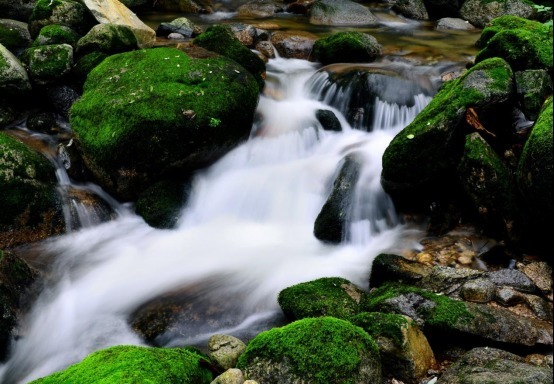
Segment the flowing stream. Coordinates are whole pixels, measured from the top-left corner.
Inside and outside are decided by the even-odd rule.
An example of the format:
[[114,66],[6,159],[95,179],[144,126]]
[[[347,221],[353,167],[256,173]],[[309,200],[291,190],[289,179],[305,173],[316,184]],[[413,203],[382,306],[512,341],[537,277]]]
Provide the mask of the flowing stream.
[[[340,276],[366,288],[373,258],[381,252],[410,247],[410,235],[415,229],[404,225],[379,183],[382,153],[390,141],[431,99],[415,88],[405,105],[387,102],[376,96],[363,101],[373,112],[366,125],[352,128],[347,119],[347,106],[332,104],[333,94],[347,95],[350,85],[338,86],[329,84],[328,74],[307,61],[278,58],[269,61],[266,93],[260,99],[257,118],[250,139],[194,179],[190,200],[182,210],[177,228],[170,230],[154,230],[128,209],[120,209],[116,219],[86,227],[40,245],[42,251],[54,260],[44,287],[28,315],[23,319],[19,339],[14,343],[9,360],[0,369],[0,380],[4,383],[25,383],[79,361],[94,350],[120,344],[144,344],[129,325],[129,316],[143,304],[167,292],[202,286],[201,301],[226,301],[234,310],[218,315],[221,326],[210,327],[208,319],[200,329],[174,327],[156,340],[159,345],[182,346],[205,341],[210,334],[221,332],[236,334],[246,330],[259,330],[274,324],[280,313],[276,298],[280,290],[294,284],[326,276]],[[354,193],[352,212],[344,241],[339,246],[321,243],[313,234],[314,222],[331,190],[334,179],[347,154],[359,154],[363,166]],[[314,115],[320,109],[333,111],[341,123],[342,132],[325,131]],[[430,80],[437,73],[421,73],[421,79]],[[325,88],[327,97],[319,96]]]

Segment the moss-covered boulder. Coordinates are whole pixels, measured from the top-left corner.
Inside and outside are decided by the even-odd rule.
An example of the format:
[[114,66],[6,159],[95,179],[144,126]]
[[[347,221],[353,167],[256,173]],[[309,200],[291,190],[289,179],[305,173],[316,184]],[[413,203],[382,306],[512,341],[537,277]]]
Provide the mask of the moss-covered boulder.
[[31,46],[39,46],[57,44],[68,44],[75,48],[76,44],[80,37],[77,33],[70,28],[66,26],[52,24],[46,26],[42,28]]
[[90,31],[77,42],[76,51],[79,55],[84,55],[90,53],[101,52],[109,55],[138,49],[138,42],[132,30],[128,27],[123,25],[107,24],[98,24],[91,28]]
[[536,17],[536,12],[532,2],[523,0],[466,0],[460,8],[460,14],[462,18],[468,21],[475,26],[479,28],[485,28],[486,25],[494,19],[506,15],[514,16],[528,19]]
[[30,46],[31,42],[31,38],[27,27],[27,23],[9,19],[0,19],[0,44],[4,46],[11,51],[17,54],[22,50]]
[[78,84],[83,85],[89,72],[93,69],[105,59],[110,55],[103,52],[93,52],[81,56],[76,59],[71,74]]
[[364,329],[378,344],[383,365],[383,373],[407,383],[419,383],[421,379],[427,375],[428,370],[436,366],[434,354],[427,339],[413,320],[407,316],[374,312],[363,312],[350,319],[352,323]]
[[108,57],[90,72],[84,87],[84,94],[71,108],[71,122],[79,148],[87,165],[104,187],[121,198],[127,199],[135,197],[143,190],[173,171],[190,172],[213,162],[249,135],[258,98],[258,86],[253,77],[239,65],[224,57],[201,59],[192,59],[183,52],[172,48],[156,48],[128,52]]
[[203,33],[194,39],[194,44],[227,57],[237,62],[252,74],[258,83],[261,90],[264,86],[265,70],[265,62],[249,49],[242,45],[228,26],[220,25],[215,25],[210,27]]
[[48,160],[38,153],[30,149],[22,143],[3,132],[0,132],[0,194],[2,198],[0,202],[0,248],[7,248],[27,242],[39,240],[51,235],[56,234],[63,230],[62,216],[56,186],[55,172]]
[[361,164],[354,154],[346,157],[346,158],[333,184],[333,187],[330,195],[324,204],[314,223],[314,234],[316,238],[325,242],[334,243],[340,243],[343,239],[346,233],[346,226],[349,222],[351,214],[351,207],[354,196],[355,187],[358,180],[361,168]]
[[[529,223],[534,231],[538,230],[541,234],[551,234],[554,228],[552,221],[554,210],[553,181],[554,177],[553,140],[553,118],[552,95],[545,103],[538,119],[535,123],[521,155],[517,169],[517,182],[530,216]],[[548,239],[542,239],[546,244]]]
[[541,109],[548,96],[552,95],[553,89],[552,79],[546,70],[527,70],[523,71],[515,72],[516,90],[520,107],[529,120],[535,121],[536,120]]
[[132,346],[116,346],[92,353],[79,363],[71,366],[65,370],[34,381],[33,384],[81,384],[90,383],[91,379],[98,382],[125,384],[142,383],[158,383],[177,384],[181,383],[208,384],[213,380],[212,374],[206,367],[207,358],[192,350],[179,348],[152,348]]
[[22,305],[22,296],[27,288],[29,288],[36,278],[36,272],[30,268],[27,264],[12,253],[0,250],[0,360],[3,361],[6,356],[7,349],[14,335],[13,334]]
[[62,80],[71,72],[74,62],[74,54],[72,46],[68,44],[53,44],[48,45],[32,47],[26,50],[22,55],[22,61],[28,69],[30,78],[35,82],[39,84],[47,84],[57,82]]
[[364,383],[376,383],[381,381],[381,364],[378,347],[365,331],[349,322],[330,317],[303,319],[282,327],[263,332],[250,341],[245,351],[239,359],[237,366],[245,372],[246,378],[267,384],[290,384],[295,383],[318,384],[341,383],[345,384]]
[[29,19],[29,31],[32,38],[36,38],[43,27],[47,25],[54,24],[66,26],[81,34],[86,33],[95,23],[86,7],[78,1],[72,0],[37,0],[32,13]]
[[31,90],[31,85],[28,74],[20,61],[7,48],[0,44],[0,97],[5,96],[13,97],[14,95],[23,94]]
[[308,14],[310,23],[316,25],[346,26],[349,25],[354,26],[378,24],[378,19],[371,12],[370,10],[362,5],[350,0],[317,0],[311,7]]
[[476,56],[475,62],[478,63],[492,57],[500,57],[506,60],[511,66],[513,70],[518,71],[530,69],[543,69],[548,71],[552,77],[553,69],[553,35],[552,28],[544,24],[534,21],[528,20],[513,16],[502,16],[492,21],[490,26],[484,29],[477,45],[483,48]]
[[510,170],[489,144],[476,132],[466,136],[465,148],[458,168],[458,172],[463,188],[473,204],[475,211],[483,220],[486,227],[490,228],[493,233],[497,233],[501,235],[516,236],[517,229],[513,226],[519,215],[515,183]]
[[313,47],[313,54],[315,58],[325,65],[327,64],[341,62],[372,62],[382,54],[382,47],[374,37],[366,33],[345,31],[335,33],[325,38],[317,40]]
[[178,220],[181,209],[187,200],[190,189],[190,185],[170,180],[165,180],[155,184],[140,194],[136,203],[136,213],[140,215],[151,226],[157,228],[170,228],[174,227]]
[[461,77],[444,84],[435,97],[415,119],[391,141],[383,156],[383,168],[381,180],[383,187],[395,200],[406,205],[415,206],[421,201],[425,201],[437,191],[442,190],[448,185],[455,185],[456,169],[464,147],[464,138],[465,118],[468,108],[473,108],[487,129],[502,134],[505,126],[502,115],[513,99],[514,92],[513,73],[507,62],[499,58],[493,58],[480,63],[469,70]]
[[482,341],[493,341],[517,345],[534,346],[547,346],[553,344],[553,331],[551,326],[548,322],[519,316],[507,309],[460,301],[443,295],[419,288],[393,283],[388,283],[371,291],[364,298],[361,303],[361,311],[374,312],[393,313],[405,315],[415,320],[431,343],[441,344],[446,341],[443,336],[448,335],[448,342],[461,341],[469,337]]
[[330,316],[343,319],[347,319],[359,312],[359,304],[363,291],[346,279],[337,277],[330,277],[302,283],[286,288],[279,293],[278,302],[285,315],[291,320],[297,320],[309,317],[313,317]]
[[548,384],[553,382],[553,372],[551,367],[539,366],[529,363],[522,357],[499,349],[487,347],[475,348],[466,353],[446,370],[440,379],[440,384],[475,384],[481,383],[494,384],[514,384],[525,383]]

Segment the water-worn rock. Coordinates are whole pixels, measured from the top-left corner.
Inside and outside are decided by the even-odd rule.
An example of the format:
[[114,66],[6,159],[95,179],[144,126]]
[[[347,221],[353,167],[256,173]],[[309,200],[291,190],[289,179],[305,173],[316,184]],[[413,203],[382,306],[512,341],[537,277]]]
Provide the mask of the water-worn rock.
[[283,12],[284,10],[282,4],[273,0],[254,0],[246,3],[237,8],[237,13],[239,17],[250,18],[257,18],[255,19],[272,17],[274,14]]
[[75,48],[76,44],[80,37],[77,33],[70,28],[66,26],[53,24],[45,26],[41,29],[38,35],[33,42],[32,46],[39,46],[57,44],[68,44]]
[[370,292],[361,303],[362,310],[403,314],[414,319],[423,330],[426,336],[431,339],[447,332],[452,340],[461,340],[469,335],[486,340],[526,346],[551,346],[553,342],[553,330],[549,322],[519,316],[506,309],[479,304],[459,301],[448,297],[417,288],[395,284],[387,284]]
[[457,181],[452,176],[457,176],[456,169],[464,148],[463,122],[468,107],[472,107],[484,125],[494,131],[502,129],[501,118],[497,112],[511,102],[513,97],[513,73],[507,62],[499,58],[494,58],[480,63],[472,68],[461,77],[446,83],[433,99],[417,117],[391,141],[383,156],[383,167],[381,182],[384,188],[399,204],[414,206],[419,202],[428,200],[433,193],[444,190],[445,185],[456,185]]
[[257,40],[257,30],[254,26],[241,23],[233,23],[228,25],[235,36],[241,43],[241,44],[250,48],[254,48],[255,43]]
[[493,282],[488,279],[482,278],[478,278],[480,279],[471,280],[464,283],[460,288],[460,297],[466,301],[474,302],[479,303],[486,303],[491,301],[495,298],[497,286]]
[[19,94],[24,94],[31,90],[31,84],[27,72],[17,57],[1,44],[0,45],[0,96],[8,96],[12,97]]
[[178,33],[186,37],[191,37],[199,35],[202,31],[202,29],[194,24],[193,22],[188,19],[184,17],[180,17],[169,22],[161,22],[156,31],[156,35],[161,36],[167,36],[172,33]]
[[311,55],[314,43],[318,38],[317,36],[309,32],[289,30],[290,31],[276,31],[271,36],[271,41],[280,56],[287,58],[294,58],[308,60]]
[[436,363],[434,355],[427,339],[413,320],[406,316],[374,312],[370,313],[366,312],[355,316],[349,321],[365,330],[376,342],[379,347],[383,368],[383,374],[399,379],[406,383],[418,383]]
[[265,63],[254,53],[243,45],[234,35],[230,27],[223,25],[215,25],[210,27],[203,33],[194,39],[194,44],[227,57],[235,61],[241,65],[252,74],[258,83],[261,90],[264,86],[265,70]]
[[244,376],[241,370],[234,368],[232,368],[227,370],[223,373],[214,379],[210,384],[244,384]]
[[13,335],[22,304],[21,299],[25,292],[35,280],[37,275],[26,263],[10,252],[0,250],[0,362],[6,357],[7,349],[14,335]]
[[190,192],[190,182],[179,182],[171,180],[164,180],[155,184],[141,193],[137,200],[135,208],[137,213],[151,226],[157,228],[172,228],[176,225],[180,215],[181,209],[188,199]]
[[59,114],[65,118],[69,120],[70,109],[75,101],[80,97],[79,93],[75,89],[68,85],[62,84],[57,85],[52,85],[47,87],[46,91],[46,95],[48,99],[49,103],[53,108],[55,112]]
[[354,196],[355,186],[358,180],[361,167],[360,160],[356,158],[356,155],[348,155],[345,160],[335,180],[330,194],[327,200],[324,204],[314,223],[314,234],[316,238],[325,242],[338,243],[343,240],[345,232],[345,227],[351,214],[351,206]]
[[431,273],[425,276],[414,285],[424,289],[439,293],[450,294],[457,292],[463,284],[474,279],[477,279],[483,276],[483,272],[477,270],[466,268],[460,268],[448,267],[439,265],[432,268]]
[[543,69],[552,73],[553,69],[553,37],[551,29],[547,25],[534,21],[528,20],[513,16],[502,16],[492,21],[490,26],[486,27],[477,43],[483,49],[476,54],[475,62],[478,63],[492,57],[502,57],[509,63],[513,70],[518,71],[532,69]]
[[215,334],[217,335],[212,335],[208,341],[208,353],[214,362],[215,361],[218,366],[225,370],[235,367],[239,357],[244,351],[246,349],[246,345],[238,338],[228,335]]
[[63,217],[56,188],[56,182],[54,169],[46,158],[29,148],[19,141],[9,136],[5,132],[0,132],[0,195],[2,199],[0,205],[0,248],[9,248],[27,242],[40,240],[63,231]]
[[285,315],[291,320],[297,320],[309,317],[313,317],[330,316],[343,319],[347,319],[359,312],[359,305],[363,291],[346,279],[328,277],[302,283],[286,288],[279,293],[278,302]]
[[467,20],[472,24],[479,28],[483,28],[491,21],[496,18],[506,15],[512,15],[528,19],[535,18],[536,12],[532,5],[528,2],[521,0],[487,1],[489,0],[466,0],[460,8],[460,14],[463,19]]
[[[31,39],[27,23],[9,19],[0,19],[0,45],[2,45],[12,52],[17,54],[24,49],[30,46],[31,42]],[[4,15],[1,11],[0,15]]]
[[407,284],[415,284],[423,278],[431,274],[432,268],[418,262],[409,260],[401,256],[392,254],[380,254],[373,261],[371,273],[369,281],[371,287],[378,287],[382,285],[386,282],[396,281],[397,282]]
[[541,109],[548,96],[552,95],[553,88],[552,79],[546,70],[527,70],[515,72],[516,93],[523,111],[529,120],[535,121],[536,120]]
[[330,317],[301,319],[288,325],[261,333],[250,341],[245,352],[241,355],[237,367],[243,370],[247,378],[266,384],[291,384],[295,383],[316,384],[325,384],[351,381],[356,382],[375,383],[381,381],[381,364],[378,347],[366,332],[346,321]]
[[515,182],[512,177],[511,171],[493,149],[482,137],[479,133],[475,132],[466,136],[465,148],[458,169],[458,173],[465,192],[472,202],[474,211],[482,218],[485,225],[493,233],[511,236],[517,236],[517,228],[514,228],[514,222],[519,216]]
[[29,19],[29,24],[28,28],[32,38],[36,37],[44,26],[53,24],[65,26],[70,28],[81,35],[85,33],[95,24],[94,20],[84,5],[78,1],[70,0],[38,0]]
[[89,382],[91,378],[101,378],[108,382],[120,382],[124,377],[127,382],[144,382],[161,383],[184,382],[203,384],[209,384],[213,378],[213,374],[206,368],[207,359],[197,352],[182,348],[152,348],[133,346],[117,346],[97,351],[89,355],[82,361],[64,370],[31,382],[37,384],[51,384],[64,382],[69,383],[82,384]]
[[77,42],[76,51],[79,55],[83,55],[95,52],[101,52],[109,55],[138,49],[138,42],[132,30],[128,27],[124,25],[106,24],[98,24],[91,28],[85,36],[84,36]]
[[408,18],[418,20],[425,20],[429,19],[429,15],[425,6],[423,0],[398,0],[393,3],[392,9],[402,15]]
[[345,31],[335,33],[325,38],[320,39],[315,42],[313,48],[313,57],[325,65],[332,63],[343,62],[371,62],[382,55],[382,47],[374,37],[366,33]]
[[[529,223],[532,230],[542,234],[551,234],[554,229],[552,218],[554,213],[553,181],[554,177],[553,118],[552,95],[545,104],[526,142],[517,167],[517,182],[531,217]],[[540,242],[546,244],[550,240],[538,238]]]
[[499,286],[507,286],[512,287],[520,291],[525,292],[533,293],[536,289],[534,283],[524,274],[518,270],[514,269],[503,269],[487,273],[489,279],[493,282]]
[[461,19],[457,18],[442,18],[437,21],[436,29],[441,30],[472,30],[476,29],[475,26],[470,23],[466,20]]
[[333,111],[320,109],[316,111],[316,117],[323,129],[331,131],[341,131],[342,127],[340,122]]
[[464,355],[443,373],[437,384],[476,384],[480,383],[501,384],[507,384],[530,383],[543,384],[552,383],[553,378],[552,369],[547,367],[541,367],[526,363],[523,358],[508,352],[493,348],[487,347],[483,348],[475,348]]
[[140,192],[171,171],[188,172],[211,163],[248,136],[258,99],[258,86],[251,74],[234,62],[223,57],[200,59],[192,59],[180,50],[169,48],[158,48],[149,50],[133,51],[108,57],[90,73],[84,86],[83,96],[73,105],[71,112],[71,123],[84,161],[104,186],[118,196],[126,198],[136,197]]
[[378,23],[378,19],[365,7],[359,4],[349,0],[317,0],[310,9],[308,15],[310,23],[315,25],[350,26],[372,25]]
[[35,82],[39,84],[45,84],[54,83],[59,81],[69,74],[74,63],[73,59],[74,55],[73,48],[68,44],[55,44],[51,45],[32,47],[26,50],[22,55],[22,60],[28,68],[30,78]]
[[142,22],[136,15],[121,3],[119,1],[107,0],[82,0],[84,4],[92,14],[97,21],[102,24],[107,24],[122,25],[127,27],[132,30],[136,38],[139,48],[145,48],[150,47],[154,44],[156,36],[155,31]]

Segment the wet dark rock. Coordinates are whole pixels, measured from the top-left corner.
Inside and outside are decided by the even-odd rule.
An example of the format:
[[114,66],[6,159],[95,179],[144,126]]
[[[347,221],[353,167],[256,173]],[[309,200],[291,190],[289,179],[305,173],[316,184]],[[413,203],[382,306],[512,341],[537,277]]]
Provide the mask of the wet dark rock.
[[287,5],[286,11],[290,13],[296,14],[307,15],[311,6],[313,5],[314,1],[312,0],[300,0],[291,3]]
[[530,3],[520,0],[493,1],[481,0],[466,0],[460,8],[460,15],[463,19],[467,20],[472,24],[479,28],[483,28],[491,21],[496,18],[506,15],[512,15],[528,19],[535,18],[536,12]]
[[523,273],[518,270],[514,269],[503,269],[487,273],[489,279],[493,282],[498,286],[506,286],[514,288],[522,292],[526,292],[531,293],[535,292],[536,288],[535,284]]
[[408,18],[418,20],[425,20],[429,19],[429,15],[426,8],[423,0],[398,0],[393,3],[392,9],[402,15]]
[[320,109],[316,111],[316,117],[319,122],[323,128],[323,129],[331,131],[342,131],[342,127],[340,122],[333,111]]
[[542,107],[548,96],[552,94],[553,87],[551,78],[547,71],[543,70],[528,70],[515,72],[515,78],[517,97],[527,118],[533,121],[536,120]]
[[436,29],[441,30],[474,30],[477,28],[470,23],[466,20],[461,19],[457,18],[442,18],[437,21]]
[[2,18],[11,19],[26,23],[31,15],[37,1],[38,0],[0,0],[0,15],[2,15]]
[[314,44],[318,37],[308,32],[300,31],[275,31],[271,37],[271,42],[281,57],[303,59],[307,60],[310,58]]
[[345,232],[345,227],[351,214],[350,211],[356,183],[358,179],[361,166],[355,155],[350,155],[345,158],[345,162],[341,167],[340,171],[335,180],[333,186],[331,193],[317,217],[314,226],[314,234],[316,238],[325,242],[338,243],[342,240]]
[[155,184],[144,191],[139,196],[136,203],[136,213],[140,215],[151,226],[157,228],[173,228],[176,224],[180,215],[181,209],[188,199],[190,192],[190,182],[185,183],[168,180],[164,180]]
[[[0,45],[2,45],[12,52],[17,55],[23,50],[29,47],[32,41],[27,27],[27,23],[9,19],[4,19],[0,18]],[[5,15],[1,12],[0,10],[0,15]]]
[[472,302],[481,303],[486,303],[492,301],[495,297],[497,288],[495,284],[489,280],[480,278],[479,279],[471,280],[464,283],[460,288],[460,296],[463,300]]
[[369,281],[371,287],[378,287],[385,283],[394,281],[407,284],[415,284],[424,277],[430,275],[432,268],[415,261],[409,260],[401,256],[392,254],[380,254],[373,261],[371,273]]
[[27,128],[33,131],[47,133],[53,133],[57,126],[54,114],[52,112],[42,111],[38,111],[34,112],[31,112],[27,118],[26,123]]
[[176,33],[180,34],[185,37],[194,37],[198,35],[202,32],[202,29],[194,24],[193,22],[188,19],[184,17],[180,17],[170,22],[161,22],[156,31],[156,36],[167,36],[172,33]]
[[54,85],[47,88],[46,92],[48,99],[56,112],[58,113],[66,119],[69,120],[70,116],[70,110],[73,104],[79,99],[80,95],[73,87],[66,85]]
[[423,0],[426,8],[428,12],[431,19],[438,19],[448,17],[459,17],[459,9],[463,1],[461,0]]
[[479,383],[502,384],[534,383],[541,384],[552,383],[553,377],[552,370],[546,367],[540,367],[531,364],[525,363],[524,359],[514,354],[494,348],[485,347],[472,349],[459,360],[454,363],[438,380],[438,384],[475,384]]
[[257,32],[256,28],[250,25],[239,23],[233,23],[228,25],[231,29],[231,30],[237,39],[245,46],[250,48],[254,48],[255,43],[257,39]]

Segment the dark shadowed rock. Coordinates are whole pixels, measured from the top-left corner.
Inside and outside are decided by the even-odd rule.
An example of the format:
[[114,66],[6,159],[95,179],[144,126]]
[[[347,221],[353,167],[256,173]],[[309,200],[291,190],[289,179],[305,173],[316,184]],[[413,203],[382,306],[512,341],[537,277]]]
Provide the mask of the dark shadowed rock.
[[425,20],[429,19],[429,15],[425,6],[423,0],[397,0],[392,7],[394,11],[408,18],[418,20]]

